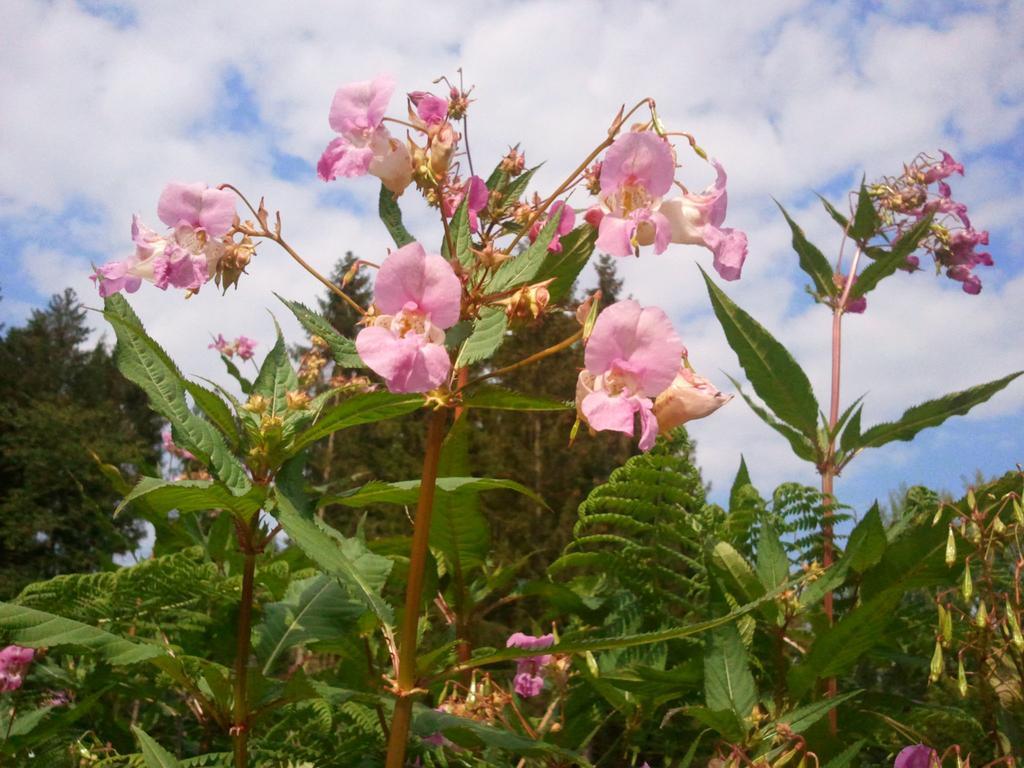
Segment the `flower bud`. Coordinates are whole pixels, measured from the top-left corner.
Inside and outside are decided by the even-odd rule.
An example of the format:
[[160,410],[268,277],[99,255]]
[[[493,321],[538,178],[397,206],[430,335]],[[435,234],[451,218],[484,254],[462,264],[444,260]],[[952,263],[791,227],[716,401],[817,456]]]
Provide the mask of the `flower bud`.
[[511,177],[517,176],[524,171],[525,163],[525,156],[518,151],[518,145],[511,148],[501,161],[499,166],[501,171],[507,174]]
[[975,522],[971,521],[967,526],[966,537],[972,544],[979,544],[981,540],[981,531],[979,527]]
[[953,634],[953,622],[951,612],[947,609],[945,609],[941,628],[942,636],[945,645],[949,646],[952,640]]
[[287,408],[294,411],[305,410],[308,406],[311,399],[309,395],[305,392],[300,390],[286,392],[285,396]]
[[970,601],[973,594],[973,584],[969,564],[965,563],[965,569],[961,589],[962,595],[965,601]]
[[969,489],[966,496],[968,507],[972,511],[977,509],[976,499],[974,494],[973,489]]
[[1022,635],[1021,629],[1014,606],[1007,599],[1006,612],[1006,616],[1010,631],[1012,643],[1019,652],[1024,652],[1024,635]]
[[498,302],[499,305],[503,306],[509,319],[528,319],[535,320],[544,312],[550,301],[550,295],[548,287],[556,278],[551,278],[543,282],[522,287],[510,296]]
[[263,413],[267,408],[269,404],[266,398],[260,395],[252,395],[248,400],[243,407],[246,411],[257,414]]
[[935,683],[942,677],[944,669],[944,661],[941,643],[937,641],[936,642],[930,665],[930,673],[929,678],[930,682]]
[[948,530],[948,534],[945,553],[945,562],[948,567],[950,567],[954,565],[956,561],[956,553],[957,553],[955,537],[953,528],[951,525]]
[[676,427],[689,421],[706,417],[733,399],[733,395],[728,395],[721,392],[708,380],[696,374],[684,365],[680,369],[671,385],[656,398],[653,410],[661,433],[666,434]]
[[962,698],[967,696],[968,690],[967,681],[962,656],[958,658],[957,686],[959,694]]
[[1014,500],[1013,505],[1013,511],[1016,522],[1020,525],[1024,525],[1024,507],[1020,500]]
[[976,626],[980,629],[988,629],[988,612],[987,612],[984,600],[982,599],[979,604],[979,606],[975,620]]

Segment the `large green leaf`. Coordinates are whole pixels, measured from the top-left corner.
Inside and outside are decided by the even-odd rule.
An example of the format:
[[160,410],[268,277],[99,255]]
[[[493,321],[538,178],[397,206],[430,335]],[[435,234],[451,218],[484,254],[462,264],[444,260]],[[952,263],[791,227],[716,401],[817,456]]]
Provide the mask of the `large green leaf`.
[[705,636],[704,667],[704,688],[706,705],[711,711],[728,710],[734,713],[741,722],[750,716],[757,701],[757,689],[747,659],[747,652],[735,623],[730,623],[714,629]]
[[906,265],[906,259],[917,247],[921,239],[929,233],[933,216],[929,214],[920,220],[897,241],[890,251],[884,252],[873,261],[858,275],[857,280],[851,287],[849,298],[853,300],[863,296],[876,287],[881,280],[891,275],[898,269]]
[[131,729],[139,742],[146,768],[179,768],[179,762],[175,757],[161,746],[138,726],[132,725]]
[[455,364],[456,369],[488,358],[499,348],[504,341],[508,327],[508,319],[504,309],[497,307],[486,307],[481,310],[479,318],[473,321],[472,331],[462,346]]
[[115,666],[129,665],[165,656],[166,652],[161,646],[145,644],[117,636],[83,623],[26,607],[0,602],[0,629],[8,642],[31,648],[54,648],[64,646],[84,649]]
[[895,440],[910,441],[919,432],[927,428],[938,426],[952,416],[965,414],[977,405],[985,402],[1021,375],[1024,371],[1019,371],[996,380],[938,398],[910,408],[895,422],[883,423],[872,427],[863,432],[852,448],[861,449],[880,446]]
[[185,399],[185,383],[177,368],[160,346],[147,335],[128,303],[119,293],[105,299],[104,315],[113,327],[117,338],[116,360],[119,369],[125,377],[142,388],[148,395],[152,409],[171,422],[175,442],[195,455],[235,495],[245,495],[251,486],[246,470],[234,455],[230,453],[223,436],[211,423],[191,411]]
[[834,697],[820,700],[791,711],[779,718],[779,722],[786,724],[793,733],[803,733],[833,709],[846,701],[858,695],[861,691],[850,691]]
[[877,502],[854,528],[850,535],[845,552],[822,576],[810,584],[801,595],[800,604],[804,607],[813,606],[823,599],[825,594],[839,588],[846,580],[851,570],[861,572],[874,565],[882,558],[887,546],[886,535],[877,504]]
[[300,645],[314,646],[339,641],[352,631],[358,618],[365,610],[362,603],[353,601],[334,576],[320,574],[309,578],[293,581],[281,601],[264,605],[262,621],[254,628],[254,648],[258,658],[263,662],[263,676],[270,676],[281,654],[293,647]]
[[337,364],[344,368],[362,368],[366,367],[359,357],[354,342],[338,333],[325,317],[315,312],[299,302],[286,299],[275,293],[278,299],[288,307],[308,332],[321,338],[327,343]]
[[215,392],[187,379],[183,379],[183,383],[187,391],[192,397],[195,403],[209,419],[222,433],[233,450],[237,450],[241,443],[238,427],[233,413],[221,397]]
[[298,489],[279,483],[275,490],[275,503],[274,515],[290,539],[322,570],[341,581],[349,591],[377,616],[385,627],[391,626],[394,620],[392,608],[380,595],[392,566],[392,560],[372,553],[360,539],[343,537],[312,514],[311,506]]
[[[470,426],[468,418],[460,418],[454,424],[445,438],[439,459],[438,472],[449,477],[440,477],[436,479],[434,503],[430,523],[429,541],[431,548],[441,553],[455,577],[457,610],[464,608],[466,584],[464,571],[483,564],[490,548],[491,537],[488,521],[481,508],[478,492],[486,487],[495,488],[490,479],[482,487],[470,477],[455,478],[450,475],[470,472]],[[538,496],[524,486],[513,489],[539,500]]]
[[812,279],[817,294],[821,296],[834,296],[838,292],[833,280],[833,271],[828,261],[821,251],[807,239],[803,231],[799,226],[789,215],[782,205],[776,201],[792,232],[792,246],[798,255],[800,268]]
[[471,250],[471,231],[468,210],[468,196],[461,201],[448,225],[448,235],[442,240],[442,255],[449,260],[453,257],[450,251],[449,242],[454,247],[457,260],[463,267],[468,268],[472,267],[476,257]]
[[757,545],[757,575],[765,589],[772,589],[788,580],[790,563],[777,531],[771,525],[761,524]]
[[276,334],[276,343],[263,361],[256,379],[253,384],[253,394],[263,396],[269,401],[271,415],[283,416],[287,410],[286,393],[298,390],[298,379],[292,366],[286,343],[279,327],[275,320]]
[[793,427],[775,418],[769,411],[758,404],[744,391],[740,383],[730,375],[726,374],[733,386],[755,414],[765,423],[785,438],[796,456],[806,461],[817,463],[817,458],[815,445],[809,438]]
[[812,442],[816,441],[818,405],[806,374],[782,344],[754,319],[728,298],[701,269],[715,313],[733,350],[736,354],[756,393],[778,418],[790,425]]
[[862,179],[858,194],[858,201],[852,224],[849,229],[849,236],[855,240],[863,242],[871,238],[878,230],[882,224],[882,220],[876,210],[872,199],[868,192],[865,184]]
[[415,237],[410,234],[404,225],[401,211],[394,194],[382,184],[380,189],[378,210],[379,216],[398,247],[401,247],[415,241]]
[[[415,504],[418,498],[421,482],[419,479],[386,483],[374,481],[359,488],[333,495],[323,497],[317,504],[321,507],[338,504],[352,507],[360,507],[373,503],[391,503],[405,505]],[[525,495],[540,505],[547,506],[543,500],[536,492],[517,482],[510,480],[495,478],[455,477],[439,477],[435,487],[439,495],[461,492],[477,492],[489,490],[509,490]]]
[[159,478],[143,477],[123,499],[116,509],[114,515],[120,514],[126,506],[144,497],[151,510],[161,513],[174,509],[181,513],[219,509],[228,510],[248,519],[261,508],[266,497],[266,490],[256,485],[245,496],[236,496],[218,482],[199,480],[167,481]]
[[546,266],[548,258],[552,255],[548,249],[560,222],[560,216],[549,216],[545,225],[541,228],[535,241],[519,255],[508,260],[499,267],[486,287],[489,292],[500,292],[516,286],[537,282]]
[[371,392],[358,394],[348,397],[323,412],[317,422],[297,436],[291,449],[296,452],[308,445],[337,431],[361,425],[398,417],[420,409],[424,404],[423,395],[382,392]]
[[558,253],[549,253],[536,277],[535,282],[555,278],[548,288],[551,304],[557,304],[569,295],[576,280],[594,252],[598,232],[596,228],[586,224],[571,231],[560,239],[561,249]]
[[483,385],[475,387],[464,397],[463,406],[467,408],[477,408],[522,411],[562,411],[572,409],[572,405],[563,401],[555,401],[545,398],[522,394],[499,387]]

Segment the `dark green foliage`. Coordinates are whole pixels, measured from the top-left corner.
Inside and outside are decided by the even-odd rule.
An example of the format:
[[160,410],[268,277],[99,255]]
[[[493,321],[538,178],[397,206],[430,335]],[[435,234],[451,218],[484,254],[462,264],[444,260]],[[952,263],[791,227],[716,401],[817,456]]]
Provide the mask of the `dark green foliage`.
[[86,311],[70,289],[52,298],[46,310],[35,310],[23,327],[7,329],[0,343],[0,599],[9,598],[30,581],[62,573],[89,571],[109,565],[112,555],[132,550],[140,532],[132,516],[112,518],[118,495],[103,476],[93,454],[133,475],[156,463],[160,419],[148,409],[144,393],[120,376],[111,354],[103,344],[87,349]]

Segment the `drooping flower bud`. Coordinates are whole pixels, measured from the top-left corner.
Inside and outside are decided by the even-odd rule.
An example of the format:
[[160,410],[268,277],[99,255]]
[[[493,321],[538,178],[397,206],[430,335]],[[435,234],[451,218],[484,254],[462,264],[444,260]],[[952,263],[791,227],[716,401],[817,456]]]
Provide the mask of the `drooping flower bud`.
[[973,594],[973,584],[970,567],[968,563],[965,563],[965,568],[962,582],[961,591],[963,597],[965,601],[970,601]]
[[948,567],[952,567],[956,561],[957,550],[955,537],[953,527],[949,525],[945,554],[945,562]]
[[959,694],[962,698],[966,698],[968,691],[968,686],[962,656],[958,656],[958,661],[957,684]]
[[1022,634],[1020,625],[1017,617],[1015,608],[1008,598],[1006,602],[1006,615],[1012,642],[1018,652],[1024,652],[1024,634]]
[[941,679],[944,669],[944,660],[941,643],[937,640],[930,664],[930,671],[929,680],[934,683]]
[[689,421],[706,417],[733,399],[733,395],[720,392],[710,381],[682,365],[671,385],[656,398],[654,412],[661,434],[666,434],[677,427]]

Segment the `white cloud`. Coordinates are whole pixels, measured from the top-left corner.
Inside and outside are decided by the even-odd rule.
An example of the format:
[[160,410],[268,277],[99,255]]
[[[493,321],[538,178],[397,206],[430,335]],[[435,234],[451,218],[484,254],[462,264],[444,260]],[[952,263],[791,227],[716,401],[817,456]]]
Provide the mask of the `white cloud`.
[[[331,137],[325,113],[337,85],[390,69],[410,91],[461,65],[477,89],[469,123],[477,172],[487,172],[508,145],[521,140],[530,162],[547,161],[536,182],[548,190],[600,140],[618,105],[654,95],[664,122],[691,132],[730,169],[730,224],[748,230],[752,253],[743,279],[725,289],[793,349],[823,395],[829,354],[827,312],[807,304],[785,226],[768,197],[779,197],[828,253],[838,245],[834,225],[805,194],[840,180],[887,173],[920,150],[941,146],[976,159],[959,187],[980,224],[1000,229],[992,244],[997,263],[980,298],[965,297],[945,278],[897,276],[872,295],[868,314],[847,320],[845,394],[871,390],[865,420],[891,418],[912,402],[1002,375],[1024,347],[1019,312],[1024,286],[1016,256],[1023,244],[1020,171],[990,149],[1019,137],[1024,113],[1024,12],[1020,4],[980,3],[977,12],[947,14],[945,4],[887,3],[886,11],[862,18],[852,6],[804,2],[751,3],[727,17],[717,2],[619,4],[545,0],[515,3],[295,3],[286,12],[271,2],[139,3],[132,26],[120,28],[70,2],[9,2],[0,47],[0,135],[5,136],[0,176],[0,215],[24,229],[43,212],[51,216],[73,204],[92,212],[61,241],[30,245],[15,254],[24,277],[43,295],[70,284],[89,297],[87,252],[123,253],[132,210],[153,221],[154,202],[167,179],[229,181],[283,211],[287,236],[324,273],[346,249],[371,259],[382,254],[388,239],[374,216],[377,186],[365,180],[341,185],[367,217],[323,203],[320,181],[284,182],[271,174],[270,147],[313,161]],[[219,362],[205,349],[209,333],[253,335],[271,344],[270,307],[294,338],[299,330],[270,291],[312,303],[320,287],[270,245],[262,247],[239,291],[220,298],[211,288],[190,300],[145,288],[132,300],[151,331],[189,373],[219,377]],[[707,252],[686,246],[659,257],[622,261],[628,291],[643,301],[670,307],[698,366],[707,373],[739,370],[712,316],[694,262],[710,266]],[[780,440],[738,401],[694,429],[704,470],[719,488],[728,484],[742,448],[759,482],[769,485],[802,469]],[[219,130],[209,120],[223,108],[222,78],[233,68],[252,88],[264,130],[246,134]],[[1024,409],[1024,388],[1017,384],[971,418],[1018,417]],[[407,197],[409,227],[427,241],[440,231],[431,211]],[[711,177],[696,158],[682,152],[686,181],[698,189]],[[917,449],[903,445],[883,455],[918,462]]]

